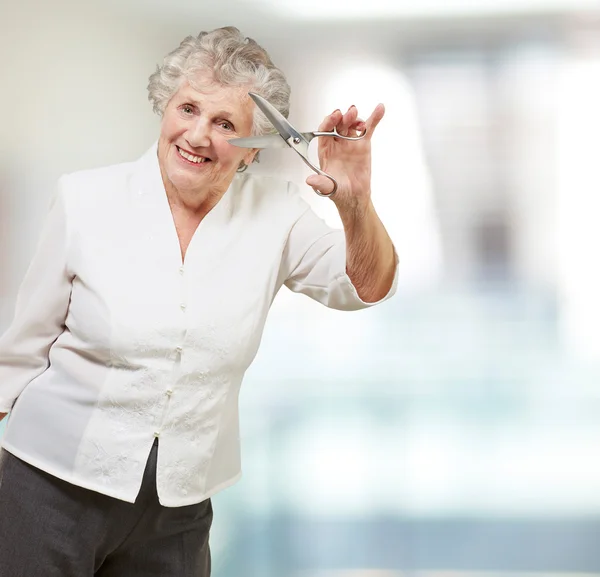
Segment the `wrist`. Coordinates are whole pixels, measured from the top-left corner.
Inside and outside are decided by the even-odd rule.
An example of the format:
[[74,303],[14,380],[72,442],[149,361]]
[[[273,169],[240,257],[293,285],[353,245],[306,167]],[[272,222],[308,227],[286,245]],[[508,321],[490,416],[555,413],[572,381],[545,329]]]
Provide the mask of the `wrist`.
[[358,198],[354,196],[347,198],[336,199],[334,195],[331,200],[336,206],[344,227],[353,225],[355,223],[366,221],[365,220],[374,209],[369,195],[364,198]]

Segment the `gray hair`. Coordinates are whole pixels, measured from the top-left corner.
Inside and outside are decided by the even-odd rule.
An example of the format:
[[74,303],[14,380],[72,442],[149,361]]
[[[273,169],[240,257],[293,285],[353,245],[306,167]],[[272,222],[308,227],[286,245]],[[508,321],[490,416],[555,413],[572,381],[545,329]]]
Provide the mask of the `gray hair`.
[[[182,82],[187,79],[194,88],[194,77],[200,72],[210,72],[214,80],[223,85],[230,86],[249,86],[249,90],[257,93],[265,98],[287,118],[289,113],[290,88],[283,72],[274,65],[265,49],[252,39],[244,37],[237,28],[230,26],[207,32],[201,32],[197,37],[191,36],[186,37],[179,46],[165,57],[163,63],[149,78],[148,97],[152,103],[154,112],[162,116],[169,101],[179,88]],[[260,135],[276,132],[272,125],[260,111],[256,108],[253,121],[252,135]]]

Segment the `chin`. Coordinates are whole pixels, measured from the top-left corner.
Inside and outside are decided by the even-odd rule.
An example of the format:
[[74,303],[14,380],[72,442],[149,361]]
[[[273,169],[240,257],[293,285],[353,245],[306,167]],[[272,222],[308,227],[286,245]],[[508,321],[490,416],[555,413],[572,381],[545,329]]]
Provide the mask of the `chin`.
[[175,174],[171,181],[176,188],[182,192],[186,191],[191,192],[197,190],[203,186],[204,179],[194,178],[188,175]]

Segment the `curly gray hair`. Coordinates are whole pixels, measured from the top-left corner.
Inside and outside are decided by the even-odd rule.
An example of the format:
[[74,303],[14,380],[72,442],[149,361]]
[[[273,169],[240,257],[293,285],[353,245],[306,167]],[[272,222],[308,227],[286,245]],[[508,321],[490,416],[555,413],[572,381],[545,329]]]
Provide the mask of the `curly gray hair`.
[[[162,116],[169,101],[185,79],[194,87],[194,77],[200,72],[210,72],[214,80],[223,85],[230,86],[249,86],[251,90],[261,95],[272,104],[287,118],[289,113],[290,88],[282,71],[274,65],[265,49],[252,39],[244,37],[237,28],[230,26],[207,32],[201,32],[197,37],[191,36],[186,37],[179,46],[165,57],[163,63],[149,78],[148,97],[152,104],[154,112]],[[274,128],[259,110],[255,108],[252,135],[261,135],[275,132]]]

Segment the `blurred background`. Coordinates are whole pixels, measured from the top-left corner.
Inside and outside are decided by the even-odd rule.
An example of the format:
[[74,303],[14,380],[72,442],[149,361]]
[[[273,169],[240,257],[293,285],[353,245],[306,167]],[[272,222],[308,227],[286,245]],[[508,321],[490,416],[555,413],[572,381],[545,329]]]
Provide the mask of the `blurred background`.
[[[315,129],[326,114],[355,103],[364,118],[381,101],[388,109],[374,139],[374,202],[399,251],[401,266],[400,294],[380,307],[351,314],[331,311],[306,299],[283,291],[274,305],[259,354],[242,387],[243,481],[214,498],[215,520],[212,538],[214,577],[359,577],[600,574],[600,225],[600,0],[372,0],[368,2],[333,0],[222,0],[218,2],[151,0],[2,0],[0,11],[0,331],[10,322],[17,289],[31,257],[55,182],[62,173],[138,158],[158,137],[159,121],[147,103],[146,81],[164,55],[189,34],[233,24],[267,48],[292,85],[291,121],[303,130]],[[310,173],[291,151],[268,151],[253,171],[278,173],[300,182]],[[327,222],[338,223],[332,204],[305,189],[306,197]]]

